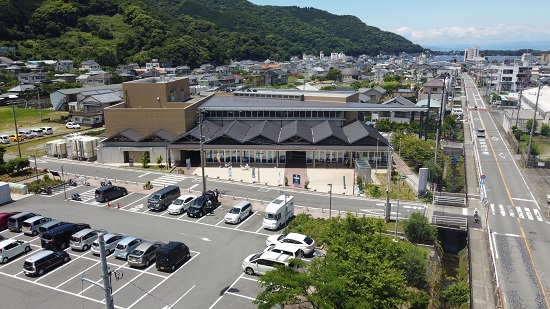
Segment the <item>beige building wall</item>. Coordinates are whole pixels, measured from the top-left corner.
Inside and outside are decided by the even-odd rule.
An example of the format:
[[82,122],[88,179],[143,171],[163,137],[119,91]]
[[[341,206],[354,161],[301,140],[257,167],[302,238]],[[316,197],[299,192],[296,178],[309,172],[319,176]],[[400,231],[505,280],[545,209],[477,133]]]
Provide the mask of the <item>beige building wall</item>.
[[[170,102],[182,102],[190,97],[189,78],[183,78],[155,77],[123,83],[123,99],[127,108],[179,108],[179,106],[167,104]],[[175,98],[171,98],[173,94]]]

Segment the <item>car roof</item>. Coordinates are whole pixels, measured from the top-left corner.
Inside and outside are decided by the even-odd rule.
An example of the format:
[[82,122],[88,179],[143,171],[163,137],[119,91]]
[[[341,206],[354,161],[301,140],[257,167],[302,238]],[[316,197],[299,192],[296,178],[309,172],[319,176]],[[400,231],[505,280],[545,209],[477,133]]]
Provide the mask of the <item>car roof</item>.
[[266,251],[261,254],[260,258],[264,258],[266,259],[273,260],[277,261],[284,262],[291,258],[293,258],[292,256],[287,254],[269,251]]
[[127,236],[123,238],[119,243],[123,244],[128,243],[136,239],[142,239],[140,238],[131,236]]
[[54,251],[48,250],[43,250],[33,255],[26,259],[26,262],[34,262],[44,257],[54,253]]
[[290,251],[296,251],[300,249],[296,246],[292,244],[288,243],[277,243],[273,245],[272,248],[277,249],[285,250]]
[[288,234],[287,234],[285,238],[289,238],[291,239],[303,241],[307,236],[302,234],[296,233],[290,233]]
[[181,245],[182,243],[185,247],[186,245],[184,243],[175,241],[171,241],[173,242],[170,242],[161,247],[159,250],[169,250],[176,247]]
[[190,197],[195,198],[197,198],[197,196],[193,195],[182,195],[177,198],[178,199],[184,200]]
[[16,239],[11,238],[7,239],[0,241],[0,248],[2,248],[7,245],[17,241],[17,239]]
[[161,244],[161,242],[156,242],[146,241],[137,246],[135,250],[140,250],[144,251],[146,250],[153,245],[157,244]]
[[79,235],[78,236],[86,234],[93,231],[97,231],[97,229],[90,228],[86,228],[82,230],[81,230],[73,235],[75,236]]
[[61,221],[53,219],[49,221],[42,225],[42,227],[48,227],[56,224],[61,223]]
[[25,220],[24,222],[33,222],[42,218],[44,218],[44,216],[37,215]]

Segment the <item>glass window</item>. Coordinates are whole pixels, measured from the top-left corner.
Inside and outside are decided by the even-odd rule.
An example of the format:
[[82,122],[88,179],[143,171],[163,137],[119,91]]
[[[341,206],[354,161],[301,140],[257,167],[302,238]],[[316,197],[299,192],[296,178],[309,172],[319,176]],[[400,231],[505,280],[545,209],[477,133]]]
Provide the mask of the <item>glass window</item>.
[[311,164],[313,161],[313,156],[314,152],[312,151],[307,151],[306,154],[306,162],[307,164]]

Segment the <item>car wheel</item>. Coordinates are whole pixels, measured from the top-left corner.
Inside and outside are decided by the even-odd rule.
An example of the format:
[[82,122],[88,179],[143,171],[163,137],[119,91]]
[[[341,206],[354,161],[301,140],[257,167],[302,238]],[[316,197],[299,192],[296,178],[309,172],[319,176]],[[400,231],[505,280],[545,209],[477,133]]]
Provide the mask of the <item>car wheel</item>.
[[63,263],[66,263],[70,260],[69,256],[65,256],[63,260]]
[[82,249],[83,251],[87,251],[89,248],[89,246],[88,245],[84,245]]
[[237,224],[240,224],[242,220],[240,217],[239,217],[237,221]]
[[175,265],[172,265],[170,271],[173,272],[175,271],[176,267]]
[[67,248],[67,244],[65,243],[61,243],[60,248],[62,249],[60,250],[65,250]]
[[4,257],[2,260],[2,264],[6,264],[8,261],[8,257]]
[[147,267],[150,265],[150,261],[148,260],[146,260],[144,264],[146,268]]
[[252,268],[248,267],[245,269],[245,273],[248,275],[254,275],[254,272]]
[[188,260],[191,256],[190,253],[188,253],[187,256]]
[[44,269],[39,269],[38,271],[38,275],[41,276],[45,273]]
[[122,194],[122,196],[126,196],[127,195],[127,191],[124,191]]
[[38,231],[34,230],[32,232],[32,236],[34,236],[38,235]]
[[297,257],[300,258],[304,257],[304,252],[301,250],[299,250],[298,255]]
[[28,247],[24,247],[26,248],[24,249],[25,253],[27,253],[31,251],[31,250],[30,246],[26,246]]

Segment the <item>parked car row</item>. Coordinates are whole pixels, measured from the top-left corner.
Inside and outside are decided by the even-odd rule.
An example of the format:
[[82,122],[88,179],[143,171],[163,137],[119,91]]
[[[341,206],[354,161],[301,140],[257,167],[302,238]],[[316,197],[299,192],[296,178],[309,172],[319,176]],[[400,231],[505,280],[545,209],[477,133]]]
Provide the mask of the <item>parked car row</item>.
[[[11,232],[21,232],[33,236],[40,235],[40,240],[43,250],[26,259],[23,268],[26,275],[33,276],[40,276],[49,270],[69,261],[71,257],[64,250],[70,247],[74,251],[86,251],[90,249],[93,255],[101,255],[99,235],[103,235],[105,255],[113,254],[114,258],[126,260],[131,266],[140,267],[148,267],[155,261],[157,270],[173,272],[177,267],[190,258],[190,250],[183,242],[153,242],[140,238],[118,233],[110,233],[102,229],[93,228],[88,224],[63,222],[28,211],[22,212],[0,213],[0,229],[8,228]],[[31,251],[31,247],[28,241],[11,239],[5,239],[0,235],[0,263],[6,263],[13,258]]]
[[0,135],[0,144],[8,144],[12,142],[22,141],[26,139],[32,139],[36,137],[41,137],[47,134],[53,134],[53,128],[49,127],[43,127],[39,128],[35,128],[27,130],[18,130],[18,134],[15,133],[10,135]]
[[294,258],[301,258],[307,255],[313,254],[315,249],[315,241],[308,236],[296,233],[285,234],[273,235],[267,238],[266,243],[267,247],[263,252],[249,255],[243,260],[242,267],[244,272],[249,275],[260,274],[264,274],[268,271],[275,269],[275,265],[294,267],[290,260]]

